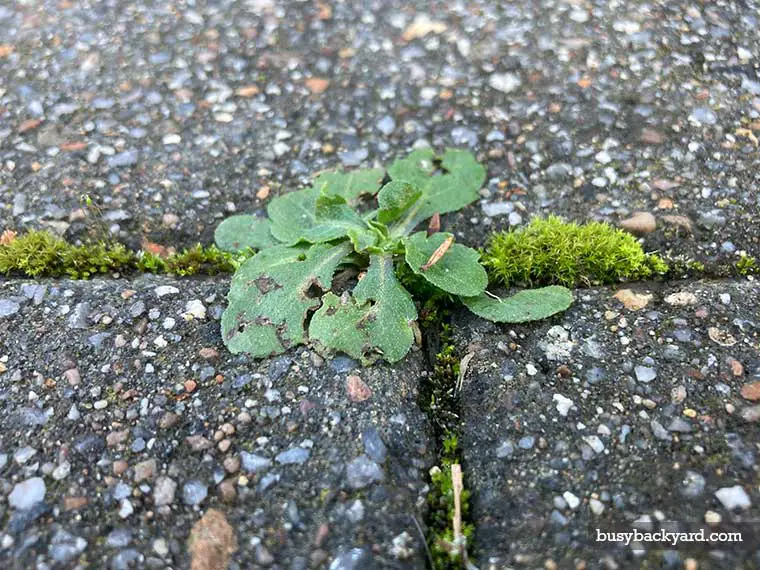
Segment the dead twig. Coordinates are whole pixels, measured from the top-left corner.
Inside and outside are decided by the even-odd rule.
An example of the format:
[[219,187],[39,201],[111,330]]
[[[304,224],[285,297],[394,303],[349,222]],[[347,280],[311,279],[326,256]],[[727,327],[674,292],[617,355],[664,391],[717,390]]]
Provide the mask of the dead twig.
[[462,525],[461,520],[461,494],[463,490],[463,482],[461,465],[457,463],[451,465],[452,486],[454,495],[454,504],[453,527],[455,543],[459,543],[463,537],[461,530]]
[[431,218],[428,225],[427,232],[427,236],[429,237],[435,233],[440,232],[441,224],[440,215],[437,211]]
[[464,379],[467,372],[468,368],[470,362],[474,356],[474,352],[470,352],[463,357],[460,362],[460,368],[457,380],[455,393],[460,393],[462,388]]
[[415,516],[412,513],[410,516],[416,527],[419,533],[423,543],[427,558],[431,569],[434,568],[434,562],[425,536],[422,528]]
[[445,254],[454,242],[454,236],[452,235],[445,239],[445,240],[433,253],[425,264],[421,266],[420,271],[427,271],[431,267],[437,263]]
[[451,465],[452,488],[454,496],[454,513],[452,522],[453,526],[454,540],[449,546],[452,551],[458,552],[461,557],[463,567],[467,570],[478,570],[476,566],[469,561],[467,550],[467,541],[462,532],[462,518],[461,495],[464,489],[461,465],[457,463]]

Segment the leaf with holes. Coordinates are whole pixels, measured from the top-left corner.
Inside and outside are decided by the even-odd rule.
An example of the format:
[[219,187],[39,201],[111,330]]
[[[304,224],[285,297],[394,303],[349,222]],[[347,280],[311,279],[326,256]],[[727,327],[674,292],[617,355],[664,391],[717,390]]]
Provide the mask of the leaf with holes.
[[333,295],[315,314],[309,328],[310,338],[325,348],[343,351],[355,358],[368,361],[380,355],[389,362],[396,362],[405,356],[414,342],[413,323],[417,317],[416,307],[410,295],[398,281],[395,275],[392,254],[371,255],[369,268],[363,279],[356,285],[352,296],[339,299]]
[[395,277],[393,257],[389,254],[370,256],[369,268],[363,279],[355,287],[353,295],[358,303],[366,302],[372,305],[367,309],[366,326],[372,348],[378,349],[386,360],[393,362],[402,359],[414,342],[412,323],[417,319],[417,311],[411,296]]
[[[454,211],[474,201],[485,178],[485,170],[470,153],[448,149],[440,158],[431,150],[423,148],[390,165],[390,182],[381,187],[385,174],[382,169],[322,173],[314,179],[312,187],[273,198],[267,208],[269,221],[250,216],[235,216],[222,223],[215,234],[220,247],[232,251],[253,247],[262,251],[241,264],[231,282],[228,307],[222,317],[223,340],[232,352],[246,352],[257,358],[277,353],[310,340],[318,351],[342,351],[366,363],[381,358],[393,363],[405,357],[415,340],[417,305],[396,275],[423,296],[423,302],[430,305],[442,296],[450,300],[457,296],[476,313],[496,321],[511,322],[543,318],[567,307],[572,300],[571,293],[554,288],[524,292],[502,302],[484,294],[488,278],[477,251],[456,243],[452,234],[440,232],[440,213]],[[432,216],[428,229],[411,235],[419,223]]]
[[250,248],[258,250],[274,246],[279,243],[271,233],[271,224],[268,219],[250,215],[234,215],[222,221],[215,231],[215,243],[221,250],[234,253]]
[[323,303],[321,307],[313,316],[309,328],[309,338],[323,353],[330,350],[343,352],[356,359],[364,360],[369,347],[369,337],[366,330],[359,325],[367,314],[365,308],[357,304],[351,296],[347,295],[341,298],[332,293],[327,293],[323,298]]
[[244,263],[233,277],[228,298],[229,304],[222,317],[222,335],[225,343],[233,353],[245,352],[257,357],[280,353],[292,346],[304,343],[306,339],[304,323],[309,312],[317,309],[320,305],[319,295],[330,288],[335,270],[351,249],[350,243],[344,242],[337,245],[319,244],[308,247],[276,246],[261,252]]
[[425,232],[418,232],[406,239],[406,262],[413,271],[437,287],[447,292],[462,296],[474,296],[483,292],[487,286],[488,280],[487,274],[479,262],[479,253],[471,248],[455,243],[449,246],[440,258],[427,268],[423,269],[446,241],[453,237],[452,234],[440,232],[427,237]]
[[505,299],[495,298],[485,293],[474,297],[461,297],[462,302],[474,313],[489,320],[496,322],[518,323],[544,319],[567,309],[573,303],[573,296],[570,290],[561,286],[549,286],[547,287],[521,291],[514,295]]

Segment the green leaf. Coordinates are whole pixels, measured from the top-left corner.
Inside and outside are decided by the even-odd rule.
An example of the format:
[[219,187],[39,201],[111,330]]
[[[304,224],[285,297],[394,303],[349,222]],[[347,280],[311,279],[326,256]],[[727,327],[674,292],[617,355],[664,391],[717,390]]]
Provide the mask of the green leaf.
[[411,153],[405,158],[396,160],[388,169],[388,173],[393,180],[403,180],[412,183],[421,188],[425,187],[430,182],[430,178],[436,169],[436,156],[434,151],[429,148],[416,150]]
[[328,349],[343,352],[355,359],[365,360],[365,353],[369,347],[368,333],[359,326],[366,313],[365,309],[357,305],[354,299],[348,296],[341,299],[331,292],[324,295],[322,307],[313,315],[309,328],[309,338],[318,347],[319,351],[325,353]]
[[342,225],[348,227],[366,228],[366,221],[352,208],[348,204],[344,197],[330,194],[323,190],[317,200],[315,209],[316,219],[320,224],[335,225]]
[[271,231],[275,238],[284,243],[293,244],[301,240],[305,231],[318,223],[316,219],[316,204],[320,192],[315,188],[308,188],[303,190],[288,193],[271,200],[267,208],[268,217],[271,221]]
[[272,222],[271,231],[276,238],[290,245],[304,240],[311,243],[321,243],[346,236],[349,229],[365,229],[367,225],[363,218],[347,204],[345,197],[329,193],[327,187],[320,192],[313,188],[287,194],[276,198],[270,203],[267,211]]
[[321,191],[325,187],[330,194],[342,196],[349,202],[353,202],[362,194],[375,194],[378,190],[385,175],[384,169],[378,168],[376,169],[363,169],[346,172],[337,171],[320,173],[313,181],[313,187]]
[[234,253],[251,248],[259,250],[273,246],[278,244],[270,230],[271,225],[269,220],[251,215],[236,215],[223,220],[215,230],[215,243],[221,250]]
[[347,233],[355,252],[364,252],[376,247],[379,240],[379,236],[377,232],[369,229],[362,230],[354,229],[350,229]]
[[229,304],[222,317],[222,338],[232,353],[246,352],[255,357],[262,357],[282,352],[288,348],[305,342],[304,322],[309,311],[317,309],[321,300],[310,292],[314,285],[322,291],[330,289],[334,272],[344,257],[350,253],[350,244],[345,242],[335,246],[320,244],[307,247],[277,246],[264,250],[244,263],[234,275],[228,297]]
[[354,288],[353,295],[357,302],[373,302],[367,312],[367,329],[372,347],[378,348],[389,362],[400,360],[408,351],[414,340],[412,324],[417,318],[417,311],[411,296],[396,279],[392,254],[371,255],[369,268],[363,279]]
[[422,191],[415,185],[409,182],[398,180],[394,180],[385,185],[378,193],[378,200],[379,210],[377,216],[377,220],[382,223],[386,224],[395,220],[402,216],[422,195]]
[[409,233],[420,222],[436,213],[443,213],[459,210],[479,198],[478,192],[485,180],[486,172],[470,152],[447,149],[440,161],[440,166],[446,173],[435,173],[437,160],[432,150],[424,149],[412,152],[407,158],[398,160],[391,165],[388,171],[393,180],[403,180],[417,185],[422,190],[422,197],[410,207],[408,211],[392,230],[395,235],[403,235]]
[[462,302],[475,314],[492,321],[499,322],[518,323],[543,319],[567,309],[573,303],[573,297],[570,290],[561,286],[550,286],[542,288],[521,291],[515,295],[506,299],[493,298],[485,293],[474,297],[462,297]]
[[355,288],[352,297],[336,303],[337,297],[324,305],[313,317],[309,331],[310,338],[325,347],[345,352],[355,358],[367,359],[369,350],[377,350],[388,362],[395,362],[404,357],[414,342],[412,324],[417,318],[416,308],[410,295],[395,278],[392,254],[371,255],[369,270]]
[[468,297],[478,295],[484,291],[489,281],[486,272],[479,262],[479,253],[472,249],[456,243],[452,244],[439,260],[427,269],[423,271],[422,266],[429,262],[431,257],[452,234],[440,232],[427,237],[425,232],[418,232],[406,239],[406,261],[409,266],[416,274],[420,275],[437,287],[450,293]]

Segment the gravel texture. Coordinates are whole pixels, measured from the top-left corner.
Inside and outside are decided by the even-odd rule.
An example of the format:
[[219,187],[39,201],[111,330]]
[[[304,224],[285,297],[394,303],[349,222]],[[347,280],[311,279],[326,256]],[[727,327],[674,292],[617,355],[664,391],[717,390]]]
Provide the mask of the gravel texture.
[[[760,564],[756,521],[760,515],[760,492],[757,487],[760,380],[760,287],[756,283],[698,282],[659,286],[642,284],[636,295],[651,295],[647,305],[635,311],[627,309],[612,289],[576,290],[576,304],[564,314],[533,326],[498,326],[462,312],[453,321],[459,355],[471,354],[461,391],[463,430],[460,440],[469,487],[475,490],[472,507],[477,529],[476,555],[482,568],[543,567],[551,561],[565,568],[583,561],[587,568],[681,567],[690,556],[699,561],[699,568],[750,568]],[[669,530],[693,531],[710,520],[714,530],[738,529],[745,533],[745,544],[680,545],[676,548],[640,544],[634,547],[597,544],[595,530],[627,532],[635,528],[644,531],[659,521],[676,521]]]
[[760,82],[757,71],[759,5],[755,1],[688,4],[665,2],[381,2],[292,2],[223,0],[215,3],[75,2],[21,2],[3,7],[0,18],[0,225],[17,228],[44,226],[76,238],[96,225],[80,211],[82,193],[91,195],[102,211],[106,230],[136,247],[144,237],[171,246],[210,242],[217,223],[230,213],[263,210],[270,196],[300,187],[318,170],[343,166],[385,164],[417,145],[470,147],[487,163],[489,174],[483,202],[444,220],[475,245],[484,239],[484,227],[519,226],[535,214],[555,213],[578,220],[599,219],[619,223],[633,217],[649,248],[707,262],[731,263],[740,251],[760,256],[758,226],[758,138],[760,134]]
[[[146,277],[130,281],[0,283],[0,298],[13,300],[21,307],[13,314],[0,317],[0,502],[0,558],[20,568],[64,567],[77,560],[83,567],[125,569],[133,558],[140,568],[189,568],[187,542],[190,528],[208,508],[221,509],[237,536],[239,546],[230,568],[280,567],[307,568],[336,563],[332,568],[354,568],[334,561],[355,557],[367,567],[414,568],[425,566],[420,535],[412,517],[424,525],[426,475],[434,460],[427,420],[416,404],[419,377],[424,373],[419,350],[391,369],[381,365],[364,370],[342,355],[327,361],[305,349],[260,362],[229,354],[221,343],[218,320],[228,283]],[[365,387],[359,396],[348,390],[348,376]],[[205,305],[206,317],[191,316],[187,309]]]
[[[172,248],[210,242],[217,223],[234,212],[263,212],[272,196],[304,186],[318,170],[383,165],[419,146],[470,148],[489,169],[481,200],[442,221],[464,243],[481,246],[492,229],[522,226],[535,214],[557,214],[576,221],[605,220],[641,235],[646,249],[708,264],[732,264],[742,251],[760,258],[758,2],[573,1],[361,2],[242,0],[157,2],[26,0],[0,4],[0,230],[45,228],[72,240],[108,234],[136,249],[146,240]],[[326,361],[304,349],[261,362],[230,355],[222,345],[217,324],[229,282],[140,278],[133,281],[0,282],[0,560],[18,568],[188,568],[192,525],[223,526],[201,516],[218,508],[238,539],[230,568],[423,568],[425,555],[413,517],[424,526],[427,470],[437,461],[430,426],[417,404],[417,389],[429,367],[418,350],[397,365],[360,369],[344,356]],[[613,289],[579,290],[575,307],[550,321],[522,327],[495,326],[458,312],[454,321],[460,355],[474,352],[462,393],[464,478],[473,495],[477,561],[481,568],[614,568],[691,566],[685,549],[605,549],[589,542],[596,523],[648,516],[726,524],[757,516],[757,423],[760,419],[757,284],[739,281],[654,286],[613,298]],[[757,553],[745,548],[695,555],[703,568],[760,567]],[[98,206],[83,210],[86,195]]]

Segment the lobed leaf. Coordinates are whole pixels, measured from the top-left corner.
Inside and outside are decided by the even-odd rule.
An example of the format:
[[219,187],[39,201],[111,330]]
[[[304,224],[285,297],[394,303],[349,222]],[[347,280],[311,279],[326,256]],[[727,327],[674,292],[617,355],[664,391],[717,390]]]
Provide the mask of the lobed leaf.
[[440,232],[427,237],[425,232],[418,232],[406,239],[406,261],[413,272],[421,276],[440,289],[457,295],[469,297],[478,295],[486,289],[488,282],[487,274],[479,262],[479,253],[472,249],[454,242],[437,262],[425,270],[422,269],[447,238],[452,237],[452,234]]
[[411,153],[407,158],[395,161],[387,170],[393,180],[406,181],[418,186],[422,193],[420,199],[412,205],[393,229],[394,235],[403,235],[409,233],[419,222],[437,213],[443,213],[458,210],[478,199],[478,192],[485,180],[486,172],[470,152],[447,149],[440,161],[440,166],[446,173],[435,173],[437,159],[432,149],[421,149]]
[[353,358],[365,360],[365,353],[369,347],[368,333],[360,328],[360,324],[366,315],[366,311],[364,307],[358,305],[354,299],[348,296],[342,299],[329,291],[323,298],[323,303],[319,310],[313,316],[309,326],[309,339],[323,352],[330,349],[346,353]]
[[228,306],[222,316],[222,334],[224,342],[232,353],[246,352],[255,357],[262,357],[282,352],[292,346],[304,343],[306,338],[304,322],[309,311],[317,309],[320,305],[319,296],[312,295],[312,288],[316,286],[321,292],[330,288],[335,270],[352,249],[347,241],[337,245],[319,244],[310,247],[302,246],[292,247],[282,245],[267,249],[246,261],[234,275],[228,297]]
[[310,324],[309,333],[311,340],[324,347],[342,351],[355,358],[366,360],[372,351],[379,352],[388,362],[395,362],[404,357],[414,342],[412,324],[417,318],[416,308],[411,297],[396,278],[391,254],[371,255],[369,270],[354,289],[353,296],[342,300],[329,293],[325,298],[326,302],[315,314]]
[[283,243],[293,244],[303,240],[310,243],[321,243],[347,236],[349,229],[365,230],[367,225],[363,218],[350,207],[343,196],[329,193],[325,186],[320,192],[313,188],[291,193],[275,198],[268,207],[268,213],[272,223],[272,234]]
[[372,302],[367,312],[367,327],[372,347],[379,349],[386,360],[393,362],[402,359],[414,342],[412,323],[417,319],[417,311],[411,296],[396,278],[392,254],[371,255],[369,269],[362,280],[355,287],[353,295],[357,302]]
[[214,237],[217,247],[224,251],[235,253],[251,248],[261,250],[278,244],[271,232],[271,224],[269,220],[251,215],[234,215],[222,221],[216,229]]
[[504,299],[494,298],[484,293],[477,296],[461,298],[462,302],[475,314],[492,321],[499,322],[518,323],[543,319],[567,309],[573,303],[573,297],[570,290],[562,286],[549,286],[547,287],[521,291],[511,297]]
[[349,203],[353,203],[361,194],[375,194],[379,189],[382,181],[385,175],[385,170],[379,167],[374,169],[361,169],[348,172],[334,171],[321,173],[314,180],[312,186],[319,191],[326,189],[331,194],[341,196],[346,199]]

